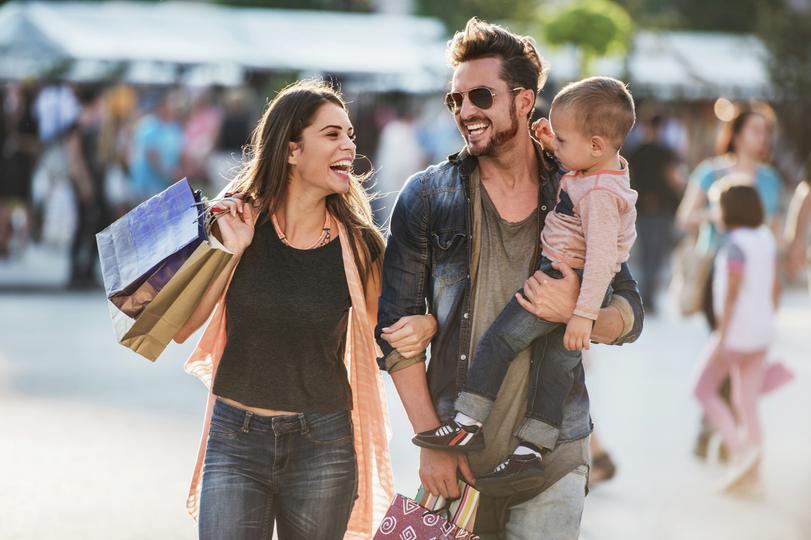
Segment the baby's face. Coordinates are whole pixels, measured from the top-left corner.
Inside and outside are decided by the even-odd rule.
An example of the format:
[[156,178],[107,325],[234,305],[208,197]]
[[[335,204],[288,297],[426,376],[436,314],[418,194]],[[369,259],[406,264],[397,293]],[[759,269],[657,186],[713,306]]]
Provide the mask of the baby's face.
[[587,170],[595,164],[596,160],[593,154],[591,137],[584,136],[577,126],[575,115],[571,107],[564,106],[551,109],[549,120],[555,136],[550,149],[565,168],[570,171]]

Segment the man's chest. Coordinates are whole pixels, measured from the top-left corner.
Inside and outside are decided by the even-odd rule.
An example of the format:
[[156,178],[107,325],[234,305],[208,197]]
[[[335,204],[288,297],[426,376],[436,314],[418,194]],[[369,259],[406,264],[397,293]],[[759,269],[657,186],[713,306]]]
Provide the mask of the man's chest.
[[498,214],[503,220],[513,223],[522,221],[528,217],[538,207],[540,186],[536,183],[529,183],[525,186],[513,188],[506,188],[495,181],[482,180],[482,188],[486,190],[487,194]]

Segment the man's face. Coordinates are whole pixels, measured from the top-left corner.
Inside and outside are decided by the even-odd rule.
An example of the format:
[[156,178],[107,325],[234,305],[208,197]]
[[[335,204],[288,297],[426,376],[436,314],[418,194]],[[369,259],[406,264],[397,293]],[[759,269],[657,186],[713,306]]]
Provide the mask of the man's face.
[[454,115],[457,126],[471,154],[477,156],[496,156],[502,147],[513,139],[518,132],[519,122],[516,114],[515,97],[516,93],[505,81],[500,78],[501,58],[482,58],[461,63],[454,71],[450,92],[466,92],[479,87],[489,88],[495,95],[489,108],[482,109],[473,104],[466,93],[461,106]]

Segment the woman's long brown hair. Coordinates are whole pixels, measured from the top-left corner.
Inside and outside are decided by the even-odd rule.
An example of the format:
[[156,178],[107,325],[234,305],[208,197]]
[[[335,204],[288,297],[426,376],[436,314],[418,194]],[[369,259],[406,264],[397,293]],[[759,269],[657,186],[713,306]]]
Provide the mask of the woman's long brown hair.
[[[245,164],[232,185],[234,193],[243,193],[257,202],[260,211],[266,212],[266,220],[276,212],[287,195],[290,171],[288,162],[289,142],[297,142],[301,140],[303,130],[309,126],[318,109],[325,104],[332,103],[346,110],[346,106],[340,94],[325,82],[317,80],[295,82],[282,90],[269,104],[252,134],[249,145],[245,149]],[[350,175],[348,193],[329,195],[326,200],[327,210],[344,225],[352,247],[355,261],[364,284],[368,283],[373,265],[381,265],[384,246],[383,236],[374,224],[368,195],[362,184],[368,176]]]

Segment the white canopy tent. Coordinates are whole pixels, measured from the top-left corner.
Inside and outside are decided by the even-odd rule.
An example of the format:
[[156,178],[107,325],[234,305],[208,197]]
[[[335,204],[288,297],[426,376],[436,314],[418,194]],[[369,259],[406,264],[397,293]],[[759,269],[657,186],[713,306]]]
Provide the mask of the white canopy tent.
[[445,39],[443,26],[437,20],[403,15],[367,14],[244,8],[181,2],[152,3],[122,2],[89,3],[75,2],[12,2],[0,8],[0,77],[17,78],[40,75],[56,66],[71,62],[83,63],[120,62],[142,66],[148,63],[187,66],[231,66],[259,70],[285,70],[314,73],[330,73],[388,78],[404,89],[437,89],[445,83],[447,70],[444,53]]
[[681,98],[690,100],[701,99],[713,99],[722,96],[732,99],[767,99],[772,97],[772,89],[768,71],[769,54],[761,41],[753,36],[718,33],[678,32],[655,33],[651,32],[640,32],[635,37],[632,52],[627,61],[627,69],[636,91],[644,92],[663,99]]

